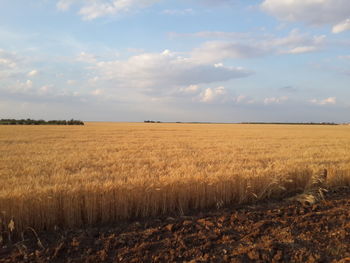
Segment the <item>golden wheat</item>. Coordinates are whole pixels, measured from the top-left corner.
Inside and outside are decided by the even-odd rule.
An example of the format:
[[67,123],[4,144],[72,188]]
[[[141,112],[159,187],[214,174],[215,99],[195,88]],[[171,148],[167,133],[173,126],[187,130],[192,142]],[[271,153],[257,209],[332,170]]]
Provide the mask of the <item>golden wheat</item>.
[[109,223],[132,218],[154,216],[165,214],[185,214],[192,210],[198,210],[211,207],[251,202],[272,197],[278,197],[291,193],[303,191],[310,182],[312,177],[324,169],[328,171],[328,186],[350,185],[350,126],[251,125],[213,124],[151,124],[129,123],[87,123],[87,126],[0,126],[0,212],[7,221],[13,219],[18,229],[29,226],[38,229],[49,229],[55,226],[70,227]]

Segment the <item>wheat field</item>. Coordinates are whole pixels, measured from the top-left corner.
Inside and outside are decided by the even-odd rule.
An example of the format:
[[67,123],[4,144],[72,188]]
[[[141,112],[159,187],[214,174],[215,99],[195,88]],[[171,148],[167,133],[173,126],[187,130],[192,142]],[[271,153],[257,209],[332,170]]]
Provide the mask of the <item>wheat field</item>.
[[51,229],[56,226],[66,228],[118,222],[124,220],[165,215],[175,215],[203,209],[247,203],[251,203],[268,198],[276,198],[305,190],[314,176],[324,169],[328,171],[327,187],[350,186],[350,126],[249,125],[227,124],[199,124],[88,123],[84,126],[0,126],[0,211],[3,222],[13,221],[18,230],[29,226],[39,230]]

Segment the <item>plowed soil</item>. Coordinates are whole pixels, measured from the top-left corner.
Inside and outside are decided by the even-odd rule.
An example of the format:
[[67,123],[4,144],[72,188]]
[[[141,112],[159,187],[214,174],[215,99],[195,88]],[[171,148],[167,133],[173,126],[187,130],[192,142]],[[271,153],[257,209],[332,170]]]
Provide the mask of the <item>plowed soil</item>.
[[147,220],[122,224],[118,226],[69,231],[56,230],[52,232],[40,233],[36,236],[33,231],[28,229],[23,236],[0,246],[0,262],[350,262],[350,189],[343,189],[335,191],[327,192],[325,200],[312,205],[289,201],[277,202],[268,202],[252,206],[234,207],[187,216]]

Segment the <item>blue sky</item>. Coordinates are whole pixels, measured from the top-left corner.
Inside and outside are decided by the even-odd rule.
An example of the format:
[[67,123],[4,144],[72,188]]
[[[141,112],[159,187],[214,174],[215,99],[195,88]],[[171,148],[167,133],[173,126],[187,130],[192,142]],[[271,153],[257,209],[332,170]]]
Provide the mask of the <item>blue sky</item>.
[[290,122],[321,121],[350,122],[350,1],[344,0],[187,0],[27,0],[24,7],[22,0],[4,0],[0,5],[0,118],[21,118],[66,119],[71,118],[101,121],[142,121],[148,119],[167,121],[210,121],[217,122],[272,121]]

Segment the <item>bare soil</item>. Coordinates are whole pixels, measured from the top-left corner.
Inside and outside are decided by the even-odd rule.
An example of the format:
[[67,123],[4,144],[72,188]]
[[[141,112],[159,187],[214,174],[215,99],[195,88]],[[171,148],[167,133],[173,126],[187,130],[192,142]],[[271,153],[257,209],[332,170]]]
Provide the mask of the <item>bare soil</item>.
[[251,206],[234,207],[186,216],[147,220],[125,223],[114,226],[65,231],[60,230],[39,233],[37,237],[34,232],[28,229],[23,236],[19,235],[10,241],[5,239],[0,247],[0,263],[22,262],[200,262],[350,262],[350,189],[339,189],[327,193],[324,200],[312,205],[289,201],[277,202],[267,202]]

